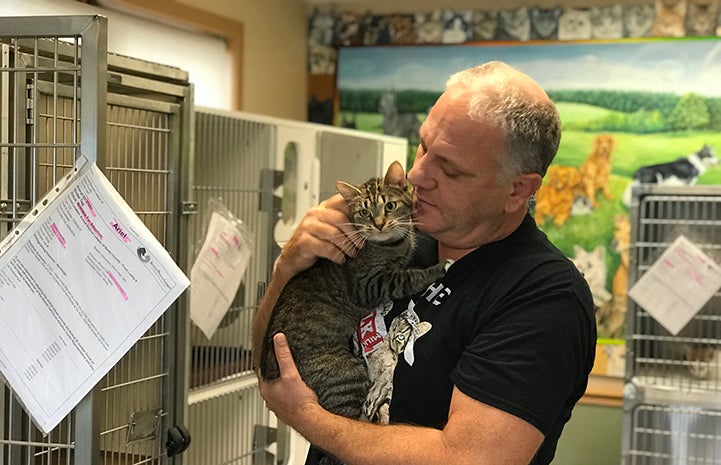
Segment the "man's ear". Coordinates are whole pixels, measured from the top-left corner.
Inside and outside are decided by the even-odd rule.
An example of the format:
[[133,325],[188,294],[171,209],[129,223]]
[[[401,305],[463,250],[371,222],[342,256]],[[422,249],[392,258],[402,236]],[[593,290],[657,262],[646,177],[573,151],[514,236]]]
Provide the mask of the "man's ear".
[[507,200],[506,211],[516,211],[522,208],[527,208],[527,203],[530,198],[538,189],[542,183],[542,178],[540,174],[536,173],[530,173],[526,174],[520,175],[513,180],[511,194]]

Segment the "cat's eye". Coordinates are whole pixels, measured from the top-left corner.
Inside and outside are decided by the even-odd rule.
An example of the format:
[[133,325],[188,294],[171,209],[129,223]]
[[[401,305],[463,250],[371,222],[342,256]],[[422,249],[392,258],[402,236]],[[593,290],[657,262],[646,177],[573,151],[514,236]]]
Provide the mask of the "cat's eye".
[[390,212],[394,211],[397,207],[397,203],[395,202],[389,202],[385,204],[385,210],[386,212]]
[[362,218],[368,218],[372,215],[371,214],[370,210],[366,209],[362,209],[358,211],[358,215]]

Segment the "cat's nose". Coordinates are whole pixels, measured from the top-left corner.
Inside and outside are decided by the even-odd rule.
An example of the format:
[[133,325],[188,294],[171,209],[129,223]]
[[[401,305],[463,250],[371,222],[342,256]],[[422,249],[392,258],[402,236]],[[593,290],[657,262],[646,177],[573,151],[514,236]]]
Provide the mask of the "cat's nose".
[[374,224],[375,228],[379,231],[382,231],[384,226],[384,222],[376,220],[374,220]]

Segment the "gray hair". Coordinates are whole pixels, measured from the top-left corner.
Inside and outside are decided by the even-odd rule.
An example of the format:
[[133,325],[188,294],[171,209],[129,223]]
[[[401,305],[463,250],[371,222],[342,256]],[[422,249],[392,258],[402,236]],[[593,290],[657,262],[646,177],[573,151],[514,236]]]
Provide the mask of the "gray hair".
[[[501,180],[508,180],[520,174],[537,173],[544,176],[558,149],[561,135],[560,119],[556,108],[550,99],[535,99],[507,79],[500,79],[494,84],[493,75],[501,71],[514,70],[511,66],[501,62],[490,62],[453,74],[446,83],[446,89],[459,84],[468,87],[472,92],[468,100],[468,116],[475,121],[488,123],[502,130],[505,136],[505,150],[507,157],[501,168]],[[488,86],[489,82],[496,85]]]

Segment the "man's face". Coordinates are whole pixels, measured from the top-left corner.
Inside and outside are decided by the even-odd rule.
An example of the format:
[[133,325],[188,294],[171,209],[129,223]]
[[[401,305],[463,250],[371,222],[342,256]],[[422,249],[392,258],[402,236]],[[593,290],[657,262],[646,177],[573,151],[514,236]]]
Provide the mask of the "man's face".
[[461,90],[450,88],[439,98],[420,129],[420,142],[413,167],[408,174],[408,179],[414,187],[415,204],[414,219],[420,228],[444,244],[457,248],[476,247],[491,240],[494,233],[504,220],[507,199],[513,191],[513,181],[499,182],[500,166],[499,161],[503,155],[504,141],[500,130],[470,119],[467,115],[466,105],[460,94]]

